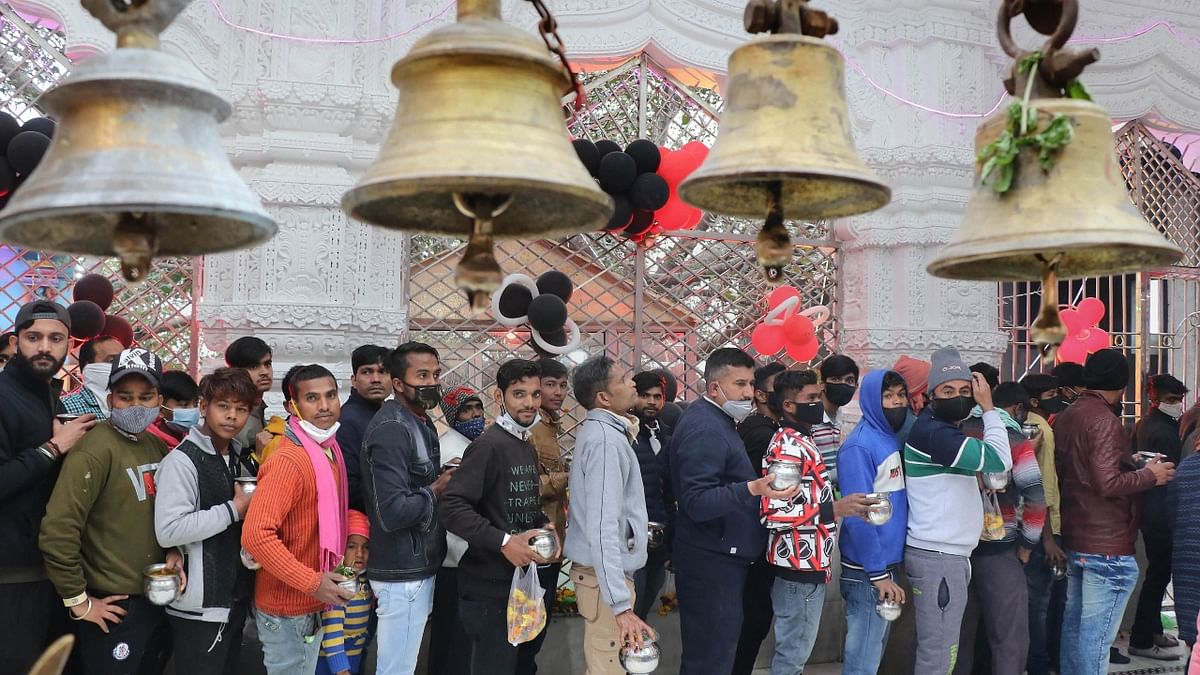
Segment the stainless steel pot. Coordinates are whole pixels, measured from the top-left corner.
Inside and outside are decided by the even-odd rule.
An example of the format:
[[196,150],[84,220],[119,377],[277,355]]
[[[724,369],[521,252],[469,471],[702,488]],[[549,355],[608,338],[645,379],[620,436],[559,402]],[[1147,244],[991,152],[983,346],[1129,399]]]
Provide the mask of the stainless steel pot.
[[893,514],[893,507],[891,502],[889,493],[871,493],[866,495],[868,499],[878,500],[873,504],[868,507],[867,518],[868,522],[877,526],[882,525],[890,520]]
[[146,598],[154,605],[163,606],[169,605],[177,599],[181,592],[181,577],[177,570],[168,568],[164,562],[145,567],[143,571],[144,580],[143,587]]
[[659,522],[649,521],[647,525],[648,533],[647,547],[652,550],[657,548],[665,541],[665,525]]
[[552,558],[557,548],[557,543],[553,533],[545,529],[540,529],[534,536],[530,538],[529,543],[543,560],[548,560]]
[[1009,474],[1006,470],[1005,472],[988,472],[982,473],[982,481],[985,487],[990,490],[1003,490],[1007,488],[1009,481]]
[[619,654],[620,666],[633,675],[648,674],[653,672],[659,665],[661,654],[660,648],[654,640],[646,640],[640,650],[631,645],[623,646]]
[[234,479],[237,484],[241,485],[243,493],[248,496],[255,492],[257,485],[257,478],[252,476],[247,476],[245,477],[238,477]]
[[799,462],[787,460],[774,460],[768,464],[767,474],[772,476],[771,487],[776,490],[787,490],[800,484],[802,473],[802,467]]
[[902,605],[890,600],[882,599],[877,602],[876,611],[880,617],[889,622],[894,621],[900,617],[902,612]]

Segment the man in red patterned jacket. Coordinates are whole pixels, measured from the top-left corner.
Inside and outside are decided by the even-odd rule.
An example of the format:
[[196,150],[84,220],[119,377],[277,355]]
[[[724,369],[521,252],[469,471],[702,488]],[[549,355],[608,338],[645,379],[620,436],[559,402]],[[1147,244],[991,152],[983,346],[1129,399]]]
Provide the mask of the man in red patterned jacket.
[[800,465],[800,492],[788,501],[762,498],[762,522],[769,532],[767,559],[776,568],[772,599],[775,610],[776,647],[772,663],[772,675],[801,673],[816,640],[834,548],[837,518],[853,515],[864,518],[870,503],[864,494],[856,493],[835,501],[833,487],[820,453],[811,439],[811,426],[823,421],[822,387],[814,371],[785,371],[776,377],[774,385],[775,409],[781,413],[780,428],[773,437],[763,462],[770,474],[772,462],[788,462]]

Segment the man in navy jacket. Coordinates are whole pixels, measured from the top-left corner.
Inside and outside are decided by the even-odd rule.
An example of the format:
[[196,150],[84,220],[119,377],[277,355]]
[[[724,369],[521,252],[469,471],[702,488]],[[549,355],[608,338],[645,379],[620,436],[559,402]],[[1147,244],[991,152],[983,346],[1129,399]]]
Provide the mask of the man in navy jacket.
[[673,555],[681,617],[682,647],[681,675],[726,675],[731,672],[742,619],[742,592],[749,564],[765,553],[766,533],[757,516],[761,497],[789,500],[798,492],[798,486],[780,492],[770,487],[771,476],[761,477],[751,464],[735,425],[751,413],[754,360],[740,349],[722,348],[712,353],[705,362],[705,396],[684,412],[668,447],[671,487],[679,502],[673,546]]

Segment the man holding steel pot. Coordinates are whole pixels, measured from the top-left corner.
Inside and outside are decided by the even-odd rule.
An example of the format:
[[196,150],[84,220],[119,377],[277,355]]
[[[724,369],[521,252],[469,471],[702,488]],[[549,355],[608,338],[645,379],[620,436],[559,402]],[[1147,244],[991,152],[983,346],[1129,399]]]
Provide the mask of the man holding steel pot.
[[113,363],[109,383],[110,419],[92,429],[66,458],[42,522],[40,542],[48,574],[74,620],[83,622],[76,634],[81,659],[86,675],[121,675],[127,673],[161,673],[170,655],[170,632],[162,606],[168,602],[154,601],[144,593],[144,574],[153,571],[176,587],[176,594],[186,587],[180,552],[173,549],[164,554],[154,531],[155,472],[168,449],[163,441],[146,430],[159,417],[161,361],[147,350],[133,348],[122,351]]
[[825,419],[821,385],[814,371],[784,371],[774,379],[775,408],[780,412],[780,429],[775,433],[763,462],[766,475],[774,478],[773,487],[787,491],[798,485],[800,490],[786,499],[763,495],[761,502],[762,521],[769,533],[767,559],[776,569],[771,595],[775,616],[776,647],[772,663],[772,675],[789,675],[802,672],[816,641],[832,559],[838,518],[849,516],[865,517],[871,501],[861,492],[835,500],[833,485],[821,454],[812,438],[812,427]]
[[515,358],[499,366],[494,400],[503,413],[469,446],[438,504],[438,516],[445,529],[467,541],[468,547],[459,564],[459,614],[470,643],[462,647],[471,651],[472,672],[505,675],[516,674],[520,647],[508,643],[507,618],[508,597],[514,569],[555,559],[562,547],[556,543],[551,555],[541,556],[529,542],[543,528],[554,529],[542,509],[537,453],[531,442],[541,403],[541,371],[535,362]]
[[623,674],[618,655],[623,644],[632,644],[639,648],[656,634],[634,611],[633,574],[646,563],[648,520],[640,467],[630,441],[637,438],[637,422],[626,413],[637,401],[637,391],[630,373],[620,371],[611,358],[601,355],[586,360],[574,369],[573,386],[576,398],[588,411],[576,439],[570,482],[573,491],[565,553],[572,562],[571,577],[575,584],[580,613],[585,620],[584,651],[588,675]]
[[243,369],[222,368],[203,378],[198,388],[202,423],[190,428],[184,440],[162,460],[154,478],[160,494],[155,504],[155,529],[159,545],[182,547],[193,584],[166,610],[174,637],[176,675],[235,675],[253,586],[253,573],[239,562],[242,526],[256,481],[239,459],[244,450],[236,441],[258,397],[257,387]]

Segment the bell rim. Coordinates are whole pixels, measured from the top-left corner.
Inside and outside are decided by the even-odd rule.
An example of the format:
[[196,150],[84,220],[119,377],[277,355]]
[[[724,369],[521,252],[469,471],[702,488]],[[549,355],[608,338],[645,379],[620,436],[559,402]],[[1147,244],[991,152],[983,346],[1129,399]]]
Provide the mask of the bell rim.
[[747,205],[766,201],[751,195],[769,189],[772,183],[798,181],[817,181],[833,183],[850,183],[859,187],[862,194],[869,195],[870,199],[858,200],[862,207],[815,211],[799,211],[784,204],[783,217],[790,220],[816,220],[847,217],[872,212],[884,207],[891,202],[892,190],[887,184],[867,175],[824,171],[819,173],[764,171],[727,172],[704,175],[701,170],[684,180],[678,188],[679,196],[688,204],[712,213],[744,218],[765,219],[768,210],[765,205],[758,209],[729,207],[719,199],[713,199],[705,206],[706,196],[716,192],[736,192],[743,195],[736,203]]
[[[1133,273],[1169,267],[1183,257],[1183,250],[1165,238],[1161,243],[1115,242],[1107,246],[1098,246],[1092,243],[1070,246],[1030,247],[993,253],[980,253],[972,255],[956,255],[950,245],[942,249],[937,257],[926,266],[926,273],[939,278],[961,281],[1012,282],[1038,280],[1041,276],[1042,263],[1033,256],[1040,255],[1049,261],[1061,253],[1081,252],[1103,248],[1119,251],[1134,251],[1142,253],[1140,259],[1109,267],[1088,266],[1066,254],[1056,269],[1057,278],[1068,279]],[[982,270],[1000,269],[995,273],[980,274]]]
[[[48,233],[44,230],[37,241],[14,236],[13,228],[27,227],[40,223],[51,224],[72,216],[86,215],[94,217],[127,212],[153,213],[156,219],[196,216],[214,220],[231,221],[247,225],[252,236],[239,238],[230,242],[204,249],[203,241],[216,242],[221,239],[193,240],[186,243],[187,251],[174,249],[169,227],[165,235],[160,233],[158,250],[154,257],[197,256],[225,252],[262,244],[272,239],[279,231],[278,224],[265,211],[257,212],[234,209],[194,208],[181,207],[177,204],[171,205],[142,203],[134,205],[88,205],[53,207],[27,207],[12,213],[6,208],[0,212],[0,238],[5,242],[28,248],[73,254],[112,257],[117,254],[111,249],[87,249],[65,245],[57,238],[47,239]],[[111,236],[106,241],[111,242]]]

